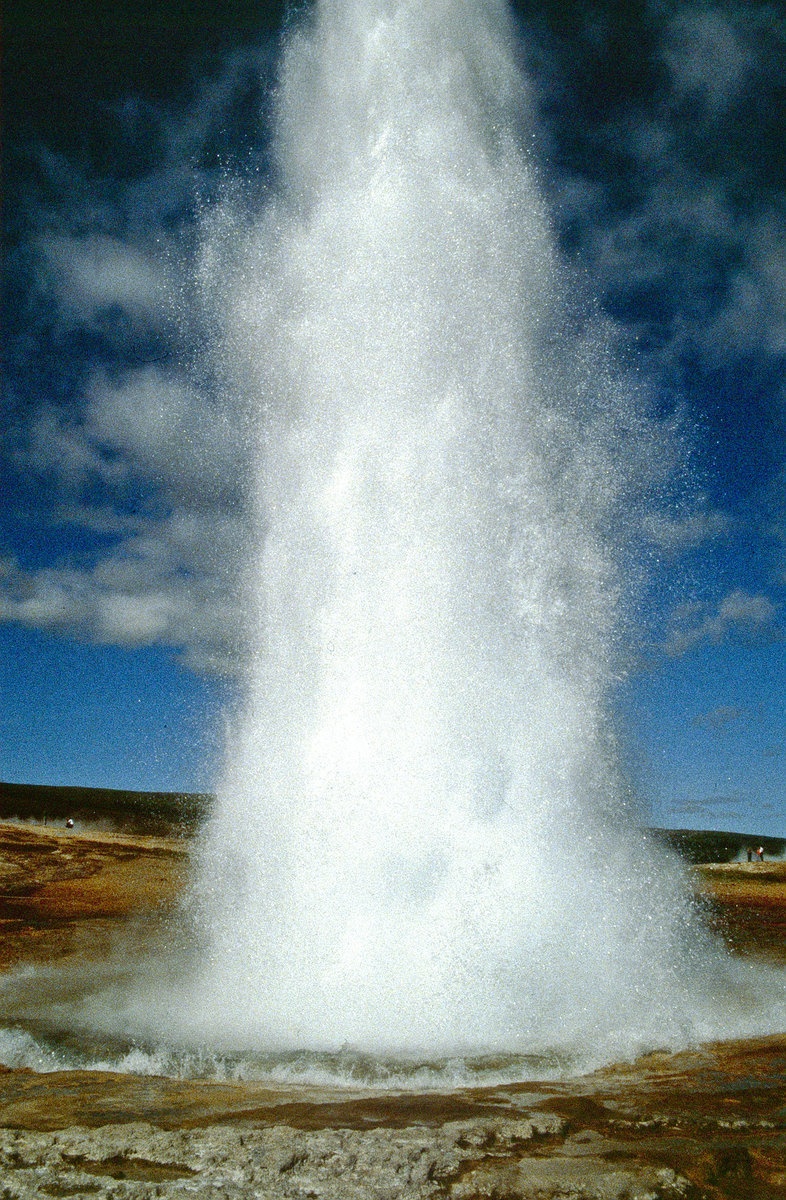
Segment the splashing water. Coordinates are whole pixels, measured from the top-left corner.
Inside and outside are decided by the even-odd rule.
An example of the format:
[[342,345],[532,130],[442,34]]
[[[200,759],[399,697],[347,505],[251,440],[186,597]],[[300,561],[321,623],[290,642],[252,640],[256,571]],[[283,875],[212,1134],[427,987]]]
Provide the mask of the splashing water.
[[182,1020],[214,1042],[264,1049],[429,1054],[551,1053],[600,1058],[687,1039],[751,1031],[767,1021],[738,969],[706,942],[675,867],[630,829],[610,718],[623,623],[622,549],[643,494],[664,477],[671,450],[636,390],[616,380],[597,323],[575,318],[529,152],[534,127],[512,24],[498,0],[331,0],[319,4],[287,41],[277,99],[277,184],[259,215],[244,224],[227,209],[205,243],[204,276],[221,277],[225,354],[258,416],[257,557],[248,572],[247,612],[254,629],[243,706],[231,730],[219,802],[202,844],[197,891],[204,957]]

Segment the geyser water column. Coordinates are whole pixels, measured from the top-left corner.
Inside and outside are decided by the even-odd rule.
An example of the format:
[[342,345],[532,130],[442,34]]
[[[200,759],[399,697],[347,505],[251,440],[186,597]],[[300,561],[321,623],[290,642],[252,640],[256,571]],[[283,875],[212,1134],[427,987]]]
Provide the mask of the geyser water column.
[[571,319],[530,152],[532,123],[511,21],[498,0],[332,0],[315,6],[289,38],[282,62],[275,141],[279,179],[252,222],[225,212],[205,246],[205,272],[222,280],[225,357],[258,416],[257,554],[249,571],[246,606],[253,633],[242,708],[231,726],[218,804],[202,846],[198,889],[204,955],[197,989],[202,1030],[237,1046],[477,1053],[633,1045],[670,1036],[686,1022],[684,932],[692,920],[676,886],[654,877],[616,811],[621,791],[608,716],[616,668],[621,587],[614,542],[643,473],[658,461],[658,432],[606,370],[603,348]]

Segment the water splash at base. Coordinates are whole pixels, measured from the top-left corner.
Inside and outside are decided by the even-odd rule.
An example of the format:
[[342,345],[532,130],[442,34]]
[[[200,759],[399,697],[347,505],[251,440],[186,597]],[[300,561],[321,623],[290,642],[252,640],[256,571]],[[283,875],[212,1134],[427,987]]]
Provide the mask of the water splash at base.
[[247,403],[255,431],[257,552],[248,572],[246,607],[251,634],[244,703],[231,727],[218,806],[203,841],[196,893],[202,964],[184,997],[182,1023],[214,1043],[267,1051],[334,1053],[344,1045],[379,1054],[542,1054],[558,1046],[572,1060],[714,1035],[734,1024],[727,961],[702,932],[676,865],[635,832],[625,798],[611,712],[623,660],[628,568],[645,498],[667,475],[673,448],[638,388],[614,371],[608,336],[597,320],[577,316],[566,271],[556,253],[530,147],[535,129],[511,21],[502,3],[461,0],[319,2],[289,37],[281,68],[276,137],[277,182],[263,210],[249,221],[227,207],[205,235],[204,276],[219,305],[228,377]]

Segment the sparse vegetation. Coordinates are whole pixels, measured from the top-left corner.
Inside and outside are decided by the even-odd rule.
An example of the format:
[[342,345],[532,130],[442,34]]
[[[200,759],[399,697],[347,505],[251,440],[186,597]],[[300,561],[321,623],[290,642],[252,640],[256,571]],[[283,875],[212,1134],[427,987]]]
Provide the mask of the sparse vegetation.
[[63,821],[69,818],[86,822],[102,822],[117,830],[142,834],[163,835],[180,830],[185,833],[192,832],[203,822],[214,799],[209,794],[153,792],[144,792],[86,787],[66,787],[3,783],[0,787],[0,820],[12,818],[30,819],[45,823],[50,820]]

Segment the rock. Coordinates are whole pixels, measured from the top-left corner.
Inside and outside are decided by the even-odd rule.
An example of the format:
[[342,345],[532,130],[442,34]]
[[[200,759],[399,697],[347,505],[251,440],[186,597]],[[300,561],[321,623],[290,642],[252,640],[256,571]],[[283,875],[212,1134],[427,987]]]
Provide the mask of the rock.
[[589,1157],[579,1160],[569,1157],[556,1156],[548,1158],[529,1158],[516,1163],[489,1161],[474,1169],[450,1188],[450,1200],[604,1200],[688,1200],[698,1194],[689,1182],[668,1169],[658,1169],[650,1165],[641,1165],[632,1160],[629,1165],[610,1164],[606,1159]]
[[91,1129],[76,1127],[54,1133],[0,1130],[0,1162],[3,1182],[0,1200],[49,1200],[53,1197],[85,1197],[91,1200],[315,1200],[420,1200],[449,1196],[453,1200],[478,1200],[482,1197],[580,1197],[591,1200],[683,1200],[690,1195],[687,1183],[668,1170],[609,1162],[597,1156],[598,1138],[573,1138],[574,1146],[594,1147],[595,1155],[561,1154],[556,1157],[520,1157],[520,1151],[534,1148],[542,1138],[562,1135],[567,1123],[552,1114],[535,1114],[520,1120],[450,1122],[434,1129],[419,1126],[397,1129],[299,1131],[285,1126],[248,1130],[215,1126],[196,1130],[164,1131],[142,1122]]

